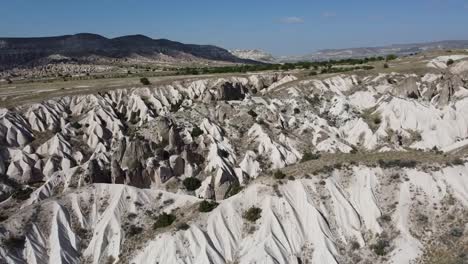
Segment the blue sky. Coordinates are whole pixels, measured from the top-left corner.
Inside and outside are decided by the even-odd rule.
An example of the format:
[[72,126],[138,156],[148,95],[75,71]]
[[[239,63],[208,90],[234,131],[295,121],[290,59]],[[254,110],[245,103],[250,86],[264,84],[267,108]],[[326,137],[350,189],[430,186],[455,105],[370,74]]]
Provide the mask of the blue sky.
[[5,37],[32,36],[46,36],[87,32],[96,33],[109,37],[114,37],[129,34],[144,34],[154,38],[165,38],[186,43],[212,44],[228,48],[260,48],[277,55],[299,55],[326,48],[342,48],[453,39],[468,39],[468,0],[358,0],[352,1],[286,0],[239,0],[235,1],[209,0],[186,1],[112,0],[4,0],[0,7],[0,36]]

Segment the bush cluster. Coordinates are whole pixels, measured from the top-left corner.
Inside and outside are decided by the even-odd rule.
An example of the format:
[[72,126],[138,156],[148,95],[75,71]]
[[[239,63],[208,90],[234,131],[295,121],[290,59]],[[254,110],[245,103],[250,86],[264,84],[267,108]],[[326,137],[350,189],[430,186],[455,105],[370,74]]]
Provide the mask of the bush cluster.
[[248,209],[248,210],[244,212],[243,217],[244,218],[251,222],[257,222],[255,221],[261,218],[261,215],[262,209],[261,209],[257,207],[253,206],[252,207]]
[[316,154],[306,151],[308,152],[304,152],[303,157],[302,156],[301,162],[305,162],[311,160],[316,160],[320,158],[321,156],[321,155],[317,153]]
[[153,229],[163,228],[169,226],[176,220],[176,216],[172,214],[163,213],[157,217],[156,221],[153,225]]
[[283,179],[287,176],[280,170],[276,170],[274,174],[274,178],[280,180],[278,179]]
[[194,191],[200,187],[201,185],[201,181],[199,179],[192,177],[190,177],[185,179],[184,178],[183,183],[184,187],[189,191]]
[[200,213],[201,212],[210,212],[216,208],[219,204],[217,202],[204,200],[204,201],[201,202],[198,209]]

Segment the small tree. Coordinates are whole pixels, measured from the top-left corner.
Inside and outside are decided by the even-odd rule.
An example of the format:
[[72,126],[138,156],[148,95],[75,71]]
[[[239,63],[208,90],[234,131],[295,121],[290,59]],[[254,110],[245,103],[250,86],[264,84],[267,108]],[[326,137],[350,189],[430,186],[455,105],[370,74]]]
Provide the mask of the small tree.
[[190,177],[183,180],[183,184],[188,191],[194,191],[200,187],[201,185],[201,181],[199,179],[192,177]]
[[145,77],[144,77],[140,79],[140,82],[144,85],[150,85],[150,81]]

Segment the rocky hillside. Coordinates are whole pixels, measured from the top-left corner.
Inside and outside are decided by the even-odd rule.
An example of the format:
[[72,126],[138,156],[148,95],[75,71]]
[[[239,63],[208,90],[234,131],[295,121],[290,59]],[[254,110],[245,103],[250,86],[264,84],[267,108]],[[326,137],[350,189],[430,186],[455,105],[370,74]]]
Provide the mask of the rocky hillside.
[[246,59],[263,62],[266,63],[273,63],[277,62],[276,58],[272,55],[262,50],[255,49],[251,50],[243,50],[238,49],[234,50],[230,50],[229,52],[235,56],[241,58]]
[[440,263],[440,259],[466,264],[468,243],[468,163],[465,158],[468,141],[468,68],[464,57],[450,57],[455,63],[444,67],[436,63],[449,59],[439,57],[427,62],[427,73],[420,75],[396,72],[343,74],[301,79],[291,74],[277,73],[186,79],[148,87],[111,90],[89,94],[64,96],[0,111],[0,263],[8,263]]
[[98,62],[103,61],[109,62],[130,59],[138,57],[142,60],[164,61],[169,59],[182,60],[195,60],[199,59],[241,63],[248,63],[248,61],[237,58],[226,50],[215,46],[205,45],[197,45],[185,44],[164,39],[154,39],[141,35],[126,36],[110,39],[94,34],[83,33],[81,34],[60,36],[56,37],[28,38],[0,38],[0,64],[3,70],[14,67],[28,66],[60,61]]

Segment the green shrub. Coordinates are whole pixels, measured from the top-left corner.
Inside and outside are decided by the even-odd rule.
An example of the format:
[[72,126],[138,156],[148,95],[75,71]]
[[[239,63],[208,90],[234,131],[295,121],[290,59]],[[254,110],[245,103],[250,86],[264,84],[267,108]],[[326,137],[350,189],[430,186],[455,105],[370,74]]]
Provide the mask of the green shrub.
[[194,126],[191,132],[192,139],[193,138],[195,138],[203,134],[204,133],[202,129],[201,130],[198,126]]
[[464,165],[464,161],[460,158],[456,158],[449,164],[457,166],[460,165]]
[[18,190],[11,196],[14,198],[18,200],[27,200],[30,196],[30,195],[33,191],[33,189],[29,188],[25,188],[23,189]]
[[261,218],[261,215],[262,209],[261,209],[257,207],[253,206],[252,207],[248,209],[248,210],[244,212],[243,217],[244,218],[251,222],[257,222],[255,221]]
[[144,77],[140,79],[141,84],[146,85],[150,85],[150,81],[146,78]]
[[181,223],[177,225],[177,230],[187,230],[191,227],[186,223]]
[[192,177],[190,177],[183,180],[183,184],[188,191],[193,191],[197,189],[201,186],[201,181],[199,179]]
[[389,67],[388,63],[385,63],[383,67],[385,68],[389,68]]
[[448,65],[446,66],[449,66],[453,64],[454,64],[454,60],[453,59],[449,59],[446,64]]
[[153,229],[163,228],[169,226],[176,220],[176,216],[172,214],[163,213],[157,217],[156,221],[153,225]]
[[256,118],[258,116],[256,112],[251,109],[247,112],[247,113],[254,118]]
[[276,170],[274,174],[274,178],[280,180],[278,179],[283,179],[287,176],[280,170]]
[[381,123],[381,119],[380,116],[376,115],[378,116],[374,116],[373,119],[373,121],[375,125],[379,125]]
[[352,250],[356,250],[360,249],[360,244],[358,242],[354,241],[352,242],[351,243],[351,248]]
[[450,235],[458,238],[463,236],[463,229],[461,228],[454,227],[456,228],[452,228],[450,232]]
[[383,256],[387,254],[386,248],[390,246],[390,245],[389,241],[382,239],[381,239],[375,244],[371,245],[371,247],[375,254],[380,255],[378,256]]
[[238,182],[236,182],[231,185],[226,193],[225,198],[228,198],[237,194],[244,189],[243,188]]
[[204,200],[204,201],[201,202],[198,209],[200,213],[201,212],[210,212],[216,208],[219,204],[217,202]]
[[316,160],[320,158],[321,156],[320,154],[316,153],[316,154],[306,151],[306,153],[305,151],[301,160],[301,162],[305,162],[311,160]]
[[403,168],[415,168],[417,165],[417,161],[413,160],[402,160],[396,159],[398,160],[390,160],[386,161],[382,160],[379,160],[378,163],[382,168],[392,168],[396,167]]
[[131,225],[129,229],[128,234],[130,237],[138,235],[142,233],[143,229],[143,228],[133,225]]
[[383,222],[390,222],[391,220],[391,216],[387,214],[382,214],[384,215],[381,215],[378,219]]
[[397,56],[393,54],[388,55],[386,57],[386,61],[389,61],[397,59]]
[[76,128],[74,129],[79,129],[83,126],[81,124],[77,122],[73,122],[71,125],[71,127]]

